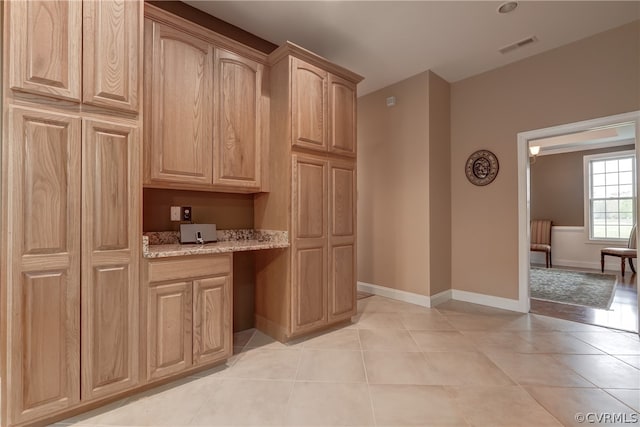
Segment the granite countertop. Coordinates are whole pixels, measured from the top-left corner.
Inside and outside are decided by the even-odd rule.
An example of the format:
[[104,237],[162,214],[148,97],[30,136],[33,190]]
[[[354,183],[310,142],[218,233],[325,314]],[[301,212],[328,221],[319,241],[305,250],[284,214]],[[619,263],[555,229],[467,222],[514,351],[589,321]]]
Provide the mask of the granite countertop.
[[143,234],[143,258],[157,258],[192,255],[198,255],[258,250],[284,248],[289,247],[288,235],[287,231],[259,230],[217,230],[217,242],[202,244],[180,244],[180,232],[148,232]]

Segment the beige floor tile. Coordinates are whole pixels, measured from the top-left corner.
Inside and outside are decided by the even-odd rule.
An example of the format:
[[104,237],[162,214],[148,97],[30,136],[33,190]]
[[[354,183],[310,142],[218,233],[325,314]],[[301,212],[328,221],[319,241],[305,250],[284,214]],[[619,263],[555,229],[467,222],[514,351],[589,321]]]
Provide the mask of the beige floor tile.
[[431,370],[423,354],[419,352],[392,352],[364,351],[363,354],[366,371],[369,384],[413,384],[420,385],[433,384],[434,380],[432,376]]
[[592,384],[570,369],[566,365],[555,359],[551,355],[541,354],[525,354],[501,352],[487,355],[494,363],[515,381],[522,385],[540,385],[564,387],[594,387]]
[[478,426],[503,426],[507,427],[522,426],[540,427],[545,426],[562,426],[558,421],[519,386],[488,387],[484,386],[449,387],[450,393],[454,396],[455,402],[471,425]]
[[216,379],[207,383],[205,404],[200,407],[198,411],[191,415],[189,425],[207,427],[205,426],[272,425],[283,425],[287,405],[294,383],[290,381],[271,381],[227,379]]
[[490,316],[482,314],[460,314],[450,316],[445,314],[448,322],[456,329],[460,331],[498,331],[514,319],[504,316]]
[[535,352],[539,353],[562,354],[603,354],[602,351],[576,338],[567,332],[559,332],[555,331],[551,332],[528,331],[520,333],[521,337],[531,343],[535,348]]
[[251,348],[274,349],[284,349],[291,347],[280,342],[265,334],[260,331],[256,330],[255,332],[246,344],[244,348]]
[[221,377],[230,378],[263,379],[294,380],[296,374],[301,351],[296,349],[270,349],[256,348],[242,353],[241,356],[233,366],[221,373]]
[[434,385],[512,385],[513,383],[504,372],[503,372],[482,353],[466,352],[432,352],[428,353],[424,353],[430,368]]
[[354,325],[359,329],[405,329],[404,325],[402,322],[402,318],[400,313],[386,313],[372,312],[370,313],[366,312],[358,315],[354,320]]
[[[581,427],[581,426],[597,424],[584,421],[580,422],[575,419],[588,414],[600,415],[613,414],[621,414],[628,417],[634,416],[633,411],[629,408],[602,390],[594,388],[570,388],[548,387],[526,387],[525,389],[548,411],[560,421],[565,426],[570,426]],[[622,425],[617,423],[600,423],[599,425],[607,426]],[[621,424],[624,425],[634,425],[632,424]]]
[[640,412],[640,390],[636,389],[605,389],[606,393],[607,392],[623,403],[638,412]]
[[471,314],[499,317],[517,317],[521,314],[516,314],[512,311],[495,308],[456,300],[449,300],[435,307],[437,311],[448,316],[460,314],[466,315]]
[[609,329],[587,324],[581,323],[535,314],[528,314],[533,318],[534,318],[539,322],[544,325],[550,330],[566,332],[603,332],[610,331]]
[[355,350],[361,350],[358,332],[356,329],[346,328],[341,328],[323,333],[313,337],[306,339],[302,345],[304,349],[312,348],[317,349]]
[[626,355],[614,355],[617,359],[621,360],[630,365],[638,369],[640,369],[640,355],[634,355],[630,356]]
[[575,332],[571,334],[581,340],[609,354],[624,355],[640,355],[640,341],[628,337],[623,334],[615,332]]
[[457,331],[411,331],[410,333],[422,351],[428,352],[439,351],[478,351],[478,350],[474,343],[461,333]]
[[374,296],[362,300],[358,300],[358,312],[376,312],[399,313],[410,313],[408,312],[418,313],[427,312],[431,310],[431,309],[414,304],[407,303],[386,298],[378,296]]
[[454,401],[444,387],[436,386],[402,385],[370,385],[371,397],[377,426],[463,426],[468,425]]
[[70,418],[64,420],[53,425],[72,425],[76,427],[88,425],[94,425],[99,423],[101,418],[107,419],[112,415],[109,415],[128,403],[130,399],[122,399],[115,402]]
[[394,351],[418,351],[420,350],[408,331],[401,329],[360,329],[359,333],[361,344],[363,350]]
[[244,347],[249,341],[256,332],[255,328],[245,330],[234,333],[233,338],[233,343],[234,347]]
[[521,332],[509,331],[502,331],[498,332],[488,331],[462,331],[463,335],[481,351],[485,353],[498,352],[534,353],[536,350],[533,344],[523,339],[520,335]]
[[554,357],[600,388],[627,388],[640,389],[640,370],[629,365],[609,355],[556,355]]
[[434,311],[423,313],[407,313],[401,314],[401,319],[404,326],[407,330],[422,330],[445,331],[456,330],[446,319],[444,316],[433,310]]
[[361,351],[304,349],[302,352],[296,380],[309,381],[352,382],[366,382],[364,366]]
[[92,418],[80,421],[75,425],[134,426],[185,426],[197,411],[205,404],[207,397],[205,380],[192,380],[190,381],[183,381],[172,387],[164,387],[136,395],[127,401],[125,405],[119,407]]
[[364,426],[373,425],[373,416],[367,384],[351,383],[296,382],[289,402],[285,424],[291,426],[306,426],[310,425],[323,426],[349,425],[356,426]]
[[500,326],[499,330],[512,331],[552,331],[553,329],[551,325],[543,321],[538,318],[528,314],[524,314],[514,318],[510,319]]

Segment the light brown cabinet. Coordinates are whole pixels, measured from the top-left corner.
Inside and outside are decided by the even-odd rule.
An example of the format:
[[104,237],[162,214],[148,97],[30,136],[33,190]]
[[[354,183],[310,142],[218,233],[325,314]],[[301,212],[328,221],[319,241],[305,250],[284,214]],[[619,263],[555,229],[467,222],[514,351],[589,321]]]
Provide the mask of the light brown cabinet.
[[10,28],[19,29],[11,32],[8,38],[9,58],[9,87],[14,90],[43,95],[60,99],[135,112],[138,108],[138,77],[140,65],[139,46],[139,22],[141,15],[141,3],[133,1],[109,0],[102,1],[35,0],[6,2]]
[[6,26],[3,32],[7,89],[3,91],[1,192],[1,222],[0,275],[0,297],[0,336],[8,352],[0,358],[1,396],[0,424],[6,426],[41,424],[55,416],[118,393],[138,384],[138,307],[142,185],[140,171],[141,151],[137,98],[140,91],[142,2],[116,0],[90,1],[37,0],[2,2]]
[[88,400],[112,394],[136,385],[138,381],[138,323],[139,237],[141,233],[139,215],[141,209],[140,198],[140,142],[137,127],[124,124],[86,118],[83,122],[83,160],[82,199],[83,203],[82,240],[82,301],[81,343],[82,375],[82,400]]
[[268,114],[262,82],[264,66],[255,60],[217,46],[215,33],[203,29],[195,30],[193,25],[187,26],[161,12],[149,7],[145,21],[145,102],[146,107],[145,134],[145,186],[164,188],[178,188],[235,192],[256,192],[262,189],[263,148],[262,137],[267,121],[262,118]]
[[257,285],[256,290],[256,327],[282,341],[312,332],[349,319],[356,311],[356,159],[356,114],[355,107],[356,85],[362,78],[288,42],[270,55],[271,111],[271,192],[256,197],[254,204],[256,228],[289,230],[292,247],[275,253],[256,254]]
[[3,394],[3,399],[7,399],[12,423],[24,422],[73,405],[80,400],[80,236],[78,226],[81,220],[80,175],[81,122],[80,117],[22,108],[11,108],[9,112],[9,137],[7,141],[8,169],[6,188],[11,189],[7,209],[10,233],[2,234],[7,237],[6,277],[10,304],[6,305],[8,342],[6,360],[8,370],[4,371],[3,383],[9,384],[9,394]]
[[220,361],[228,358],[232,352],[232,254],[196,256],[146,260],[146,280],[145,288],[147,304],[147,378],[151,380],[165,377],[191,368]]
[[147,111],[147,117],[145,121],[147,152],[150,163],[150,181],[161,181],[192,184],[212,184],[212,127],[213,105],[212,95],[213,79],[213,47],[208,43],[187,33],[175,29],[169,26],[145,19],[145,64]]

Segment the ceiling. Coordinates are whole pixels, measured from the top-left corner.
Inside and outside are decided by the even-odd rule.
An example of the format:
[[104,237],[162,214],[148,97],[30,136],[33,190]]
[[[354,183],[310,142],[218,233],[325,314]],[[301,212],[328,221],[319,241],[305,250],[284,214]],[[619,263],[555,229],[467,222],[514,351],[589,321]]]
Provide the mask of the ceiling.
[[[624,24],[640,18],[640,1],[520,1],[516,10],[506,15],[497,14],[497,8],[502,2],[488,1],[216,1],[190,1],[186,3],[278,45],[288,40],[300,45],[365,77],[358,89],[360,96],[430,69],[451,83],[563,45]],[[499,49],[533,35],[538,41],[505,54],[500,54]]]
[[529,140],[529,146],[536,146],[540,147],[539,155],[548,155],[587,150],[635,144],[635,124],[632,122],[628,122],[594,128],[584,131],[533,140]]

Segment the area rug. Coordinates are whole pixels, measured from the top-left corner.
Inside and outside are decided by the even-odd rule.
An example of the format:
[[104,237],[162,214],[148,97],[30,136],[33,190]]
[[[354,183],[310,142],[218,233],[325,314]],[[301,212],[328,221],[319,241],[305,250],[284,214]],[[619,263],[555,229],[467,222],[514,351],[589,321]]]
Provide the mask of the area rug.
[[586,306],[601,309],[609,309],[614,296],[616,281],[616,275],[573,271],[551,268],[531,267],[530,272],[530,294],[531,298],[561,303]]

